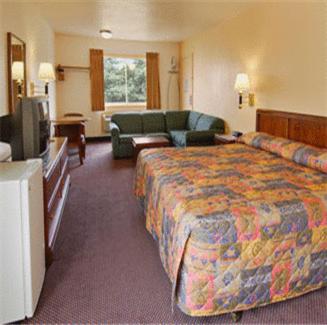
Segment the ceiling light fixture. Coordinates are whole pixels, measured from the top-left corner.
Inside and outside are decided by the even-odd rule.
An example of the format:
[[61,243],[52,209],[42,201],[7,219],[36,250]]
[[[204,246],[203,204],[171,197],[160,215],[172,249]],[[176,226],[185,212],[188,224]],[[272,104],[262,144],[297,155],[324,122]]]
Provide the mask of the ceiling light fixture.
[[112,34],[111,30],[103,29],[101,29],[100,32],[101,37],[105,39],[108,39],[112,38]]

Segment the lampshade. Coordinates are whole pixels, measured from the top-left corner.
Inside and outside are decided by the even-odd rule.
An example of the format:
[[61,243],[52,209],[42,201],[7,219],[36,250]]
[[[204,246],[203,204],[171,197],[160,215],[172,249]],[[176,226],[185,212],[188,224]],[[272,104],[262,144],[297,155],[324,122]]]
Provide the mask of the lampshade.
[[249,78],[247,74],[243,73],[242,73],[237,74],[237,75],[234,88],[240,92],[244,91],[248,91],[250,87]]
[[55,75],[53,65],[50,63],[40,63],[38,75],[38,78],[43,81],[48,82],[52,80],[55,80]]
[[24,62],[22,61],[14,61],[12,65],[12,79],[15,80],[19,81],[24,80]]

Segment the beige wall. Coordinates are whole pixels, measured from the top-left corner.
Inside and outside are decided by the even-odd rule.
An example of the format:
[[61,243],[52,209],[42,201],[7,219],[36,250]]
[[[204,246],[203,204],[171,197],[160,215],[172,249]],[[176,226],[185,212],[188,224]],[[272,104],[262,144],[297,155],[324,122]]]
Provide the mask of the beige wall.
[[[56,34],[55,40],[56,48],[56,63],[66,65],[89,66],[89,48],[96,48],[104,49],[104,54],[145,55],[146,52],[160,52],[160,80],[162,103],[164,109],[167,105],[168,69],[169,71],[171,57],[174,56],[178,59],[179,53],[178,43],[170,42],[144,42],[116,40],[105,40],[98,38],[76,36]],[[89,137],[102,135],[102,126],[101,117],[104,112],[92,112],[90,98],[90,81],[88,72],[82,71],[67,70],[65,73],[65,81],[57,81],[57,102],[58,114],[61,115],[67,112],[80,112],[91,118],[86,127],[86,133]],[[171,103],[171,108],[178,108],[178,99]],[[138,108],[122,108],[128,110],[136,109]]]
[[219,116],[226,120],[231,130],[249,131],[255,129],[255,113],[256,107],[246,107],[242,110],[238,110],[238,98],[234,88],[235,77],[238,72],[245,72],[249,74],[252,88],[256,95],[257,107],[283,110],[327,116],[327,32],[326,28],[327,16],[327,9],[326,2],[306,3],[289,2],[285,3],[256,4],[255,9],[244,12],[239,16],[223,23],[211,29],[198,34],[182,43],[182,58],[194,53],[194,109]]
[[[36,84],[36,88],[39,92],[44,91],[44,86],[37,78],[39,62],[49,62],[54,63],[54,33],[48,24],[37,12],[37,7],[32,7],[27,4],[15,2],[5,2],[0,4],[0,116],[8,113],[7,84],[7,48],[6,33],[11,32],[15,34],[26,42],[27,60],[27,85],[29,93],[29,84],[32,80]],[[55,90],[55,83],[51,83],[49,88],[50,108],[51,117],[54,117],[56,113]]]

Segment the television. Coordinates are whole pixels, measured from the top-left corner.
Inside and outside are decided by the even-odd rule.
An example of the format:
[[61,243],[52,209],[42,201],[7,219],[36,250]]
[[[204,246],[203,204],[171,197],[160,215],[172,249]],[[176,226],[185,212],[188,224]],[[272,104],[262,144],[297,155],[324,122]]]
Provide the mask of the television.
[[15,111],[12,116],[11,121],[11,140],[10,142],[12,150],[12,160],[24,160],[32,158],[40,158],[46,161],[48,157],[49,148],[50,130],[49,105],[48,98],[44,96],[39,96],[35,97],[22,97],[17,103]]

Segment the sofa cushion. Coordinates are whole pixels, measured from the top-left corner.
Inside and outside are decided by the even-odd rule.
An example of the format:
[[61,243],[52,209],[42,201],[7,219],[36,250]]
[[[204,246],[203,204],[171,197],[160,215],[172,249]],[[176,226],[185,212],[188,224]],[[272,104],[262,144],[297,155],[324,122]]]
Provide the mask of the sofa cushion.
[[170,131],[170,133],[171,139],[174,145],[178,147],[185,147],[187,145],[186,140],[186,135],[188,131],[187,130],[184,130],[180,131]]
[[143,132],[142,117],[140,113],[134,113],[128,112],[130,113],[117,113],[112,115],[111,121],[118,125],[121,134],[133,134],[141,133]]
[[189,114],[187,121],[187,129],[190,130],[195,130],[197,123],[199,119],[203,114],[198,112],[192,111]]
[[186,124],[188,116],[190,112],[188,111],[166,111],[166,124],[167,130],[168,132],[172,130],[185,130],[186,128]]
[[219,119],[215,117],[209,115],[203,114],[199,119],[196,125],[195,131],[196,130],[200,131],[203,130],[216,129],[220,129],[221,125],[220,127]]
[[152,137],[160,137],[160,136],[168,138],[171,136],[168,133],[164,132],[154,132],[152,133],[148,133],[145,135],[143,136]]
[[142,114],[143,124],[143,132],[145,133],[164,132],[166,131],[166,127],[165,116],[163,112],[145,112]]

